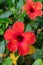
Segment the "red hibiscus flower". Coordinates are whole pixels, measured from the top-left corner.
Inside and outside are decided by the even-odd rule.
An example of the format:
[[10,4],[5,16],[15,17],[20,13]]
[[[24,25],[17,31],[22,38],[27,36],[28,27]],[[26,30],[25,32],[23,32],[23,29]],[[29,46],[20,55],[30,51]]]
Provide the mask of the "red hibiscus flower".
[[34,33],[32,32],[24,32],[24,23],[20,22],[16,22],[16,23],[12,25],[14,26],[10,29],[6,30],[6,32],[4,34],[4,39],[7,40],[8,40],[7,47],[11,52],[16,52],[18,49],[18,53],[23,56],[27,54],[28,54],[28,53],[30,49],[29,48],[29,44],[34,44],[36,40],[36,37]]
[[26,11],[26,15],[27,14],[29,18],[33,20],[34,19],[38,16],[41,16],[42,14],[42,9],[41,11],[42,7],[42,3],[40,2],[34,2],[31,0],[27,0],[25,5],[23,6],[23,10]]

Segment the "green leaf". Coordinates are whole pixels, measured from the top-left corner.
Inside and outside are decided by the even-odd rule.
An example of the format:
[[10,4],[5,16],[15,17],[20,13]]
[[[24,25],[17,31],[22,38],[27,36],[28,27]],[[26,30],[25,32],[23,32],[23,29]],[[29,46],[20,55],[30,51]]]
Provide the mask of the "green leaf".
[[32,31],[32,28],[30,24],[27,24],[26,29],[25,27],[25,31]]
[[17,19],[19,20],[17,21],[21,21],[24,22],[24,18],[22,17],[21,17]]
[[0,3],[4,2],[2,1],[4,0],[0,0]]
[[25,12],[21,12],[18,17],[18,21],[20,21],[24,22]]
[[0,65],[3,65],[1,62]]
[[12,11],[14,15],[17,14],[17,10],[13,7],[9,9]]
[[2,11],[4,10],[0,9],[0,15],[4,12]]
[[37,59],[32,65],[42,65],[42,60],[41,59]]
[[12,0],[12,4],[14,4],[15,0]]
[[0,29],[0,35],[4,34],[3,33],[3,29]]
[[37,35],[37,40],[43,40],[43,32],[42,32]]
[[4,53],[5,49],[5,41],[1,41],[3,42],[0,42],[0,53]]
[[41,50],[42,50],[42,56],[43,54],[43,46]]
[[6,0],[7,4],[7,5],[9,8],[12,7],[12,0]]
[[15,2],[15,0],[6,0],[7,4],[9,8],[12,7]]
[[34,23],[31,24],[33,30],[36,30],[39,24],[39,23],[34,22]]
[[11,20],[8,18],[1,18],[0,21],[0,23],[11,23]]
[[4,18],[0,19],[0,35],[3,35],[4,31],[5,31],[9,24],[12,24],[12,21],[8,18]]
[[6,12],[1,15],[0,16],[0,20],[2,18],[6,18],[10,16],[11,14],[12,16],[12,12],[10,11],[6,11]]
[[4,65],[12,65],[12,61],[9,57],[7,58],[6,59]]
[[40,49],[36,49],[36,50],[35,54],[31,55],[33,56],[31,57],[35,59],[42,58],[42,50]]
[[38,1],[43,3],[43,0],[34,0],[35,2]]
[[21,10],[24,3],[24,1],[23,0],[19,0],[18,4],[17,5],[18,10]]

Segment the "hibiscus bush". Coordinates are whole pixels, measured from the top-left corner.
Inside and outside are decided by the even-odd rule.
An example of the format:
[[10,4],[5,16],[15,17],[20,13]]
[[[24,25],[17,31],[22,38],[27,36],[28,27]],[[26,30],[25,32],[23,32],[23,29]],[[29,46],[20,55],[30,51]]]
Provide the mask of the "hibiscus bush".
[[43,65],[43,0],[0,0],[0,65]]

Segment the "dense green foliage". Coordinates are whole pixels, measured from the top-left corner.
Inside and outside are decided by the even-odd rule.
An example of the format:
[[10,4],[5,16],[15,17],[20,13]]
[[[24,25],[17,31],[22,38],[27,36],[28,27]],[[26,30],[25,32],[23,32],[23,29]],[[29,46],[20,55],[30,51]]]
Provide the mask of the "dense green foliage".
[[[20,21],[25,23],[25,31],[33,31],[35,34],[37,38],[36,43],[35,42],[34,46],[36,49],[35,54],[29,55],[22,57],[20,56],[18,59],[17,64],[20,65],[42,65],[43,57],[43,16],[39,17],[38,17],[34,20],[29,19],[25,12],[22,11],[22,8],[25,2],[25,0],[0,0],[0,54],[6,54],[8,55],[4,57],[0,57],[0,65],[12,65],[12,61],[9,57],[9,53],[10,53],[6,47],[6,45],[7,41],[4,40],[3,35],[6,29],[7,29],[12,26],[13,23],[15,23],[15,21]],[[43,5],[43,1],[43,0],[38,0],[39,1],[41,1]],[[15,55],[18,55],[16,51]],[[33,1],[38,1],[37,0],[35,0]],[[38,59],[38,60],[37,61],[37,59]]]

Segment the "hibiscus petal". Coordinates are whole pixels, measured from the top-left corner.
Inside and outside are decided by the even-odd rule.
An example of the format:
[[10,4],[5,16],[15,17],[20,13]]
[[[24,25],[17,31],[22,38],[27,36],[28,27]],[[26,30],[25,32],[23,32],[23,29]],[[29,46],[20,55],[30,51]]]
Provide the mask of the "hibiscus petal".
[[27,11],[28,9],[27,4],[25,4],[22,9],[23,11]]
[[43,12],[41,10],[37,10],[39,11],[36,11],[37,16],[42,16]]
[[24,36],[28,42],[28,44],[34,44],[36,41],[36,37],[34,33],[32,32],[28,32],[24,33]]
[[24,23],[22,22],[17,22],[13,25],[13,29],[15,33],[20,33],[24,31]]
[[34,4],[33,0],[26,0],[26,4],[29,5]]
[[42,8],[42,3],[40,2],[36,2],[36,10],[41,10]]
[[22,10],[27,11],[29,11],[31,6],[34,6],[35,3],[31,0],[26,0],[26,4],[23,6]]
[[23,56],[28,54],[29,50],[29,49],[28,45],[26,41],[22,41],[24,42],[18,44],[18,53]]
[[36,14],[37,16],[36,12],[32,13],[28,11],[27,14],[29,18],[33,20],[34,19],[36,19]]
[[13,34],[12,29],[10,29],[6,30],[6,32],[4,34],[4,39],[7,40],[11,40],[13,36]]
[[7,48],[10,50],[8,51],[15,52],[16,52],[17,48],[17,44],[10,41],[7,45]]
[[33,20],[36,19],[36,14],[30,14],[29,18]]

